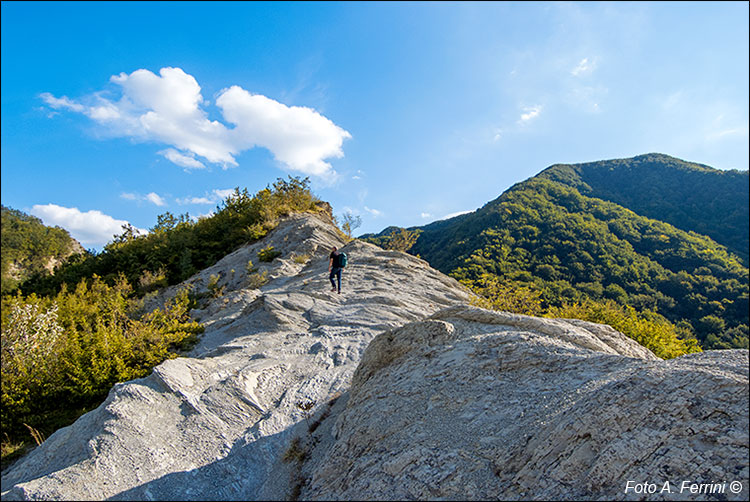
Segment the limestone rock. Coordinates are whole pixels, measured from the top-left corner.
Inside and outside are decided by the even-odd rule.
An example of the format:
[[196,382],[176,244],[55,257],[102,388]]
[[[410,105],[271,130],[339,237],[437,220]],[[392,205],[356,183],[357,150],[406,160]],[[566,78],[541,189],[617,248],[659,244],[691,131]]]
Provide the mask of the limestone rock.
[[[260,242],[240,248],[184,283],[208,295],[198,312],[207,330],[190,355],[162,363],[147,377],[116,385],[102,405],[49,437],[46,442],[2,474],[2,499],[99,500],[467,499],[748,499],[748,351],[742,350],[710,352],[664,361],[612,328],[576,320],[542,319],[469,307],[470,292],[414,256],[355,241],[345,246],[334,226],[310,214],[289,217]],[[332,245],[343,247],[349,257],[341,294],[331,293],[326,270]],[[679,494],[681,482],[728,483],[722,494]],[[672,483],[672,495],[625,492],[628,479],[636,483]],[[272,262],[260,262],[257,253],[271,245],[282,254]],[[159,305],[177,292],[175,286],[149,300]],[[729,493],[730,481],[744,482],[741,494]]]
[[[304,443],[309,455],[297,474],[301,499],[336,500],[445,500],[528,499],[543,500],[712,499],[747,500],[748,490],[748,354],[747,350],[712,351],[665,361],[609,327],[576,321],[542,319],[465,307],[446,308],[430,318],[378,335],[365,352],[344,402]],[[656,484],[659,491],[669,482],[672,493],[640,494],[626,488],[627,481]],[[723,494],[691,494],[681,483],[723,484]],[[733,480],[743,483],[743,491],[734,495],[728,486]]]
[[[471,294],[462,286],[429,267],[425,262],[404,253],[388,251],[356,240],[345,246],[334,227],[310,214],[290,216],[262,241],[239,249],[187,281],[197,292],[205,291],[212,275],[219,277],[217,288],[224,288],[223,295],[211,299],[198,314],[207,330],[189,356],[163,362],[148,377],[116,385],[102,405],[49,437],[46,442],[2,474],[2,499],[65,499],[69,500],[138,499],[180,500],[284,498],[287,486],[267,487],[274,479],[271,467],[286,449],[294,424],[304,424],[306,412],[297,405],[309,403],[321,404],[347,388],[364,349],[378,333],[427,316],[450,305],[467,302]],[[331,293],[327,270],[332,245],[343,247],[349,256],[341,294]],[[282,254],[269,263],[260,262],[257,252],[271,245]],[[175,286],[151,301],[158,303],[177,292]],[[251,282],[252,274],[265,274],[267,282],[261,285]],[[247,273],[248,259],[258,271]]]

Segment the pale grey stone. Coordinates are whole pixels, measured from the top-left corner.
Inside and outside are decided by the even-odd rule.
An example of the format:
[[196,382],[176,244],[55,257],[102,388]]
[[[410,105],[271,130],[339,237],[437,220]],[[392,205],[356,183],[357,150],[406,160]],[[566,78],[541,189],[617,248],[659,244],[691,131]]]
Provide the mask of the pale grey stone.
[[[260,242],[240,248],[185,282],[202,293],[214,274],[224,295],[208,300],[197,313],[207,330],[189,356],[162,362],[148,377],[116,385],[102,405],[54,434],[42,445],[2,474],[2,499],[101,500],[207,500],[330,499],[527,499],[550,500],[597,499],[748,499],[748,351],[715,351],[664,361],[610,327],[575,320],[543,319],[470,307],[470,292],[416,257],[355,241],[345,246],[335,227],[311,215],[294,215]],[[741,494],[663,495],[624,493],[628,479],[636,483],[707,483],[739,481],[745,485]],[[350,255],[340,295],[329,291],[327,257],[334,244]],[[283,460],[295,437],[307,454],[303,462]],[[270,245],[283,253],[269,264],[258,261],[257,252]],[[247,270],[248,259],[269,282],[254,283]],[[163,302],[178,290],[173,286],[150,300],[152,306]]]

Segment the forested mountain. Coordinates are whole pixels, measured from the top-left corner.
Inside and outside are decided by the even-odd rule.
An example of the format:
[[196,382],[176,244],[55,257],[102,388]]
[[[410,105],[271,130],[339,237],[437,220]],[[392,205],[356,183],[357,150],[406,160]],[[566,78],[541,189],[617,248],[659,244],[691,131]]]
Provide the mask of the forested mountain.
[[570,165],[558,164],[546,169],[536,177],[559,182],[575,188],[583,195],[614,202],[641,215],[667,222],[680,229],[706,235],[740,257],[744,264],[748,265],[748,239],[750,232],[749,206],[750,199],[748,171],[722,171],[700,164],[688,162],[662,154],[653,153],[630,158]]
[[46,227],[40,219],[15,209],[1,206],[2,224],[1,240],[2,246],[2,295],[13,291],[19,284],[34,274],[48,274],[53,271],[55,266],[61,263],[70,255],[85,253],[84,248],[61,227]]
[[[540,292],[542,301],[551,306],[587,300],[609,300],[641,310],[657,312],[677,325],[692,330],[704,348],[748,347],[748,270],[740,258],[709,237],[698,233],[696,229],[709,228],[720,219],[716,211],[734,219],[724,225],[723,241],[733,243],[733,249],[747,250],[747,173],[725,173],[661,155],[648,155],[635,158],[572,166],[552,166],[539,175],[514,186],[475,212],[413,229],[420,236],[408,252],[418,255],[440,270],[468,283],[493,275],[512,288],[527,288]],[[687,231],[644,215],[638,211],[669,214],[671,218],[686,220],[696,231]],[[724,199],[701,211],[701,196],[688,197],[697,191]],[[633,205],[634,209],[603,199],[609,197]],[[680,210],[680,197],[690,207]],[[647,193],[631,194],[642,186]],[[382,235],[369,237],[374,241],[382,240]]]

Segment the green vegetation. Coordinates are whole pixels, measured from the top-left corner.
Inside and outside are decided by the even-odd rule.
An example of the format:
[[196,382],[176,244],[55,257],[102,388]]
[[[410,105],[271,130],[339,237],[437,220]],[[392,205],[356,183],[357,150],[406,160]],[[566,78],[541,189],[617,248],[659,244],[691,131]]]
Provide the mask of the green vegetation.
[[258,258],[261,262],[270,262],[277,257],[281,255],[281,251],[275,250],[273,246],[269,246],[257,252]]
[[595,301],[587,298],[580,303],[566,303],[559,306],[545,306],[541,298],[542,292],[533,285],[529,286],[518,283],[503,283],[497,276],[485,273],[475,280],[463,279],[463,283],[480,296],[471,303],[483,308],[544,317],[577,319],[609,325],[652,351],[656,356],[666,359],[677,357],[689,353],[701,351],[697,341],[689,330],[683,327],[677,327],[662,316],[649,310],[639,311],[632,307],[619,304],[610,299]]
[[418,240],[421,230],[409,230],[399,227],[389,227],[377,235],[369,235],[361,236],[360,239],[374,244],[388,250],[407,251],[411,249]]
[[269,279],[267,271],[260,272],[256,271],[248,275],[246,284],[248,288],[254,289],[258,289],[269,282]]
[[66,264],[51,277],[38,275],[21,285],[23,293],[55,294],[64,283],[74,284],[95,274],[111,285],[121,272],[132,285],[137,286],[143,281],[147,282],[155,276],[168,285],[178,284],[198,271],[208,267],[243,244],[259,240],[275,227],[279,218],[297,212],[311,212],[329,215],[330,207],[313,195],[309,189],[309,180],[289,177],[288,181],[281,179],[251,197],[246,189],[237,188],[217,209],[215,215],[194,221],[186,214],[176,217],[168,212],[158,216],[157,223],[147,235],[138,236],[132,227],[128,227],[98,255],[83,257]]
[[611,300],[598,301],[586,300],[582,303],[551,308],[545,315],[548,317],[578,319],[608,325],[636,341],[643,346],[651,350],[655,355],[664,359],[668,359],[689,353],[701,352],[698,342],[686,328],[676,326],[658,314],[647,310],[639,312],[631,306],[620,305]]
[[[475,212],[410,230],[421,232],[417,241],[408,251],[420,256],[436,268],[468,284],[481,294],[487,276],[496,277],[506,289],[538,293],[539,309],[544,312],[567,305],[610,300],[648,316],[648,312],[659,314],[683,333],[693,333],[704,349],[748,348],[748,270],[736,256],[710,238],[692,231],[681,230],[667,223],[642,216],[615,203],[583,195],[569,183],[559,183],[540,175],[512,187],[498,198]],[[708,178],[697,190],[714,191],[709,185],[715,171],[705,167]],[[599,172],[607,172],[607,162],[598,164]],[[610,166],[616,172],[622,160]],[[747,176],[745,172],[745,186],[736,190],[747,190]],[[672,183],[681,178],[675,173]],[[744,216],[747,223],[747,200]]]
[[[176,218],[170,213],[161,214],[148,235],[138,237],[133,227],[128,227],[98,254],[76,255],[58,268],[53,276],[39,272],[21,284],[15,295],[4,295],[2,299],[2,448],[3,464],[23,452],[32,439],[38,441],[101,403],[113,384],[147,375],[153,367],[193,345],[204,328],[188,316],[200,296],[183,289],[164,308],[145,312],[143,296],[166,286],[176,284],[214,263],[241,245],[261,238],[276,226],[280,217],[297,212],[314,212],[331,218],[330,206],[322,202],[309,191],[309,179],[290,178],[286,181],[282,179],[253,196],[238,188],[226,199],[213,216],[194,221],[186,214]],[[6,247],[6,237],[12,238],[9,242],[39,241],[38,235],[58,235],[34,219],[3,207],[3,265],[19,261],[18,245]],[[267,272],[260,274],[249,260],[247,268],[249,282],[257,288],[268,281]],[[207,296],[218,297],[224,294],[219,275],[209,277]],[[27,247],[28,259],[36,252],[58,252],[50,243],[45,247]],[[261,252],[260,261],[272,260],[279,252],[269,248]]]
[[19,284],[33,275],[48,275],[50,264],[63,262],[68,256],[77,252],[84,252],[80,245],[71,238],[67,231],[58,227],[47,227],[37,218],[1,205],[2,226],[1,238],[2,250],[2,295],[7,294],[16,290]]
[[687,162],[661,154],[647,154],[628,159],[622,159],[571,165],[554,165],[543,171],[537,177],[559,182],[576,189],[583,195],[614,202],[643,216],[660,220],[686,231],[691,231],[708,236],[738,256],[748,266],[748,242],[750,234],[749,212],[750,208],[750,185],[747,171],[722,171],[704,165]]
[[121,276],[111,287],[95,275],[90,281],[82,280],[71,293],[65,287],[56,295],[48,297],[9,295],[2,300],[2,409],[0,416],[5,437],[2,442],[11,445],[27,440],[29,427],[48,436],[58,428],[72,423],[78,416],[100,404],[114,384],[147,375],[155,365],[183,350],[189,349],[204,328],[189,319],[190,300],[187,290],[183,290],[163,308],[142,314],[142,302],[133,297],[133,287]]

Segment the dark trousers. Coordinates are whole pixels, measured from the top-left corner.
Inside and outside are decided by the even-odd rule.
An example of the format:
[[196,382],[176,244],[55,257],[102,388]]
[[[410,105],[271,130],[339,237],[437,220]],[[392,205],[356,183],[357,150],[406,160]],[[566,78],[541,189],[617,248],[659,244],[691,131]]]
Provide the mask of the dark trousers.
[[[341,290],[341,282],[342,268],[338,267],[332,267],[330,273],[329,278],[334,289],[337,287],[339,293]],[[335,278],[337,278],[338,284],[336,283]]]

